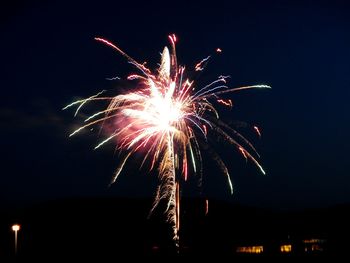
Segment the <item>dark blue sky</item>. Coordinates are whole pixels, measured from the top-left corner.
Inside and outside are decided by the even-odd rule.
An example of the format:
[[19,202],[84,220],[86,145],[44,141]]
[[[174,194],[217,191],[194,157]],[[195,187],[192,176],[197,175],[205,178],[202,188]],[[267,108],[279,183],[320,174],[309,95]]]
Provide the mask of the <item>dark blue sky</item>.
[[220,74],[231,75],[230,85],[267,84],[272,86],[273,90],[243,92],[232,97],[236,105],[231,112],[223,114],[228,119],[245,121],[261,128],[263,135],[261,140],[251,137],[262,156],[261,161],[268,175],[263,177],[252,165],[239,162],[231,172],[237,193],[231,197],[221,175],[215,175],[219,180],[207,179],[210,183],[209,192],[212,197],[250,205],[278,208],[298,208],[326,206],[350,202],[348,156],[349,147],[350,51],[350,6],[344,1],[236,1],[213,1],[209,3],[186,1],[157,3],[101,0],[93,2],[85,1],[30,1],[26,3],[15,1],[1,6],[0,32],[1,82],[1,144],[0,207],[17,206],[70,197],[83,197],[113,195],[136,196],[153,195],[154,181],[147,175],[124,174],[113,188],[106,188],[117,163],[111,146],[93,152],[98,137],[87,134],[68,139],[68,134],[78,122],[73,119],[73,112],[60,111],[63,106],[79,97],[87,97],[103,89],[113,89],[117,84],[104,78],[123,74],[133,69],[115,51],[92,40],[96,36],[107,38],[120,46],[135,59],[157,65],[160,50],[168,43],[167,35],[174,32],[178,37],[178,58],[181,64],[191,65],[210,54],[219,46],[223,51],[222,55],[212,60],[206,70],[204,78],[213,79]]

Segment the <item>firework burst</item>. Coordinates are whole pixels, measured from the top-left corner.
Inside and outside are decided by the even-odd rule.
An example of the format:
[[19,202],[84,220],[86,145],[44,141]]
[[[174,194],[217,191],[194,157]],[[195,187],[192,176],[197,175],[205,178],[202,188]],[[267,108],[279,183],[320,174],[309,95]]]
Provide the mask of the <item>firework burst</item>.
[[[76,101],[68,105],[64,109],[76,106],[75,116],[86,103],[101,100],[110,102],[108,107],[91,115],[85,120],[85,124],[69,135],[72,136],[82,130],[95,125],[106,125],[110,126],[108,136],[94,148],[98,148],[112,139],[116,144],[116,149],[124,154],[116,170],[111,182],[114,183],[131,155],[141,150],[144,154],[141,164],[142,166],[146,161],[150,163],[150,169],[156,169],[159,176],[159,184],[151,212],[157,207],[161,200],[165,200],[167,204],[165,211],[166,217],[172,228],[173,243],[178,247],[179,241],[178,233],[180,226],[179,216],[180,212],[180,182],[187,180],[189,168],[201,178],[202,174],[202,151],[208,151],[208,145],[199,142],[207,138],[209,129],[240,151],[244,158],[251,160],[260,170],[264,174],[264,170],[257,160],[259,156],[252,144],[244,137],[231,127],[220,120],[215,105],[220,104],[232,108],[232,101],[221,98],[220,95],[247,89],[265,89],[270,87],[266,85],[257,85],[234,88],[227,87],[227,76],[220,76],[212,82],[200,88],[196,87],[194,82],[186,77],[185,67],[178,65],[175,45],[177,40],[175,35],[170,35],[171,52],[166,46],[161,55],[161,60],[158,69],[152,71],[143,64],[139,63],[114,44],[102,38],[95,39],[115,49],[141,72],[137,74],[129,75],[126,79],[137,81],[139,88],[135,91],[110,97],[104,97],[101,92],[88,98]],[[226,177],[232,194],[233,190],[229,172],[221,158],[211,150],[212,158],[218,165]],[[210,58],[210,55],[194,66],[194,71],[202,71]],[[258,127],[254,126],[255,131],[260,135]],[[206,214],[208,211],[208,203],[206,199]],[[222,51],[218,48],[217,53]]]

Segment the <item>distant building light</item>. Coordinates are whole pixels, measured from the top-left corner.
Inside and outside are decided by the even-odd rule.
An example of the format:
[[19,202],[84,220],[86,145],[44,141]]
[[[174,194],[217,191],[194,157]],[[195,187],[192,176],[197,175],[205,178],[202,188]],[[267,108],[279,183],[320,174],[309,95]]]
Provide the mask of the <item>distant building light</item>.
[[312,238],[314,239],[309,239],[303,240],[303,243],[308,244],[321,244],[326,242],[326,240],[324,239],[320,239]]
[[324,243],[327,241],[324,239],[320,239],[312,238],[314,239],[309,239],[303,240],[304,246],[305,244],[304,251],[307,252],[311,252],[315,253],[324,251]]
[[280,247],[280,251],[283,253],[290,253],[292,250],[292,245],[290,244],[284,244],[286,245],[281,245]]
[[305,247],[305,252],[322,252],[324,250],[323,247],[319,246],[321,245],[315,244],[313,244],[310,246]]
[[244,253],[259,254],[263,252],[263,246],[239,246],[241,247],[237,247],[236,252],[239,253]]

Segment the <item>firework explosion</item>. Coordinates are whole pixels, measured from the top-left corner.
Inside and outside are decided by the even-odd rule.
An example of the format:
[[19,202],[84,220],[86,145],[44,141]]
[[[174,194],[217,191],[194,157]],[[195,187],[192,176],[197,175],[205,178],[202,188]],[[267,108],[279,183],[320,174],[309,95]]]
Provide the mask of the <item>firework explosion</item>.
[[[224,100],[220,95],[246,89],[260,89],[271,88],[266,85],[257,85],[234,88],[229,88],[226,83],[228,76],[220,76],[212,82],[200,88],[195,87],[194,81],[186,78],[185,66],[178,66],[175,47],[176,35],[169,36],[171,47],[171,53],[166,46],[161,55],[161,61],[158,69],[153,72],[144,65],[137,62],[118,47],[105,39],[99,38],[94,39],[115,49],[140,71],[140,74],[129,75],[126,79],[136,81],[139,88],[135,91],[110,97],[103,97],[101,92],[86,99],[79,100],[67,105],[64,109],[74,106],[78,107],[74,115],[88,102],[103,100],[110,102],[108,107],[90,116],[85,120],[85,124],[73,132],[71,136],[91,126],[108,124],[112,127],[107,137],[97,145],[95,149],[113,139],[116,143],[116,149],[124,154],[111,182],[114,183],[131,155],[140,151],[145,152],[141,166],[149,160],[151,170],[156,169],[159,176],[159,184],[151,212],[158,206],[161,200],[165,200],[167,204],[165,211],[166,217],[172,228],[172,235],[176,248],[179,244],[178,232],[180,225],[179,219],[180,205],[179,201],[180,193],[180,182],[187,180],[189,168],[201,178],[202,174],[202,151],[208,151],[208,144],[202,142],[207,140],[208,129],[239,150],[244,157],[253,161],[263,174],[266,174],[257,160],[259,156],[252,144],[244,137],[231,127],[220,120],[218,112],[215,107],[216,104],[232,107],[232,100]],[[232,194],[233,192],[232,184],[228,170],[219,156],[211,150],[212,158],[218,165],[227,179]],[[205,68],[210,56],[195,64],[194,71],[201,71]],[[254,126],[254,130],[260,135],[258,127]],[[208,211],[208,200],[206,200],[206,214]],[[217,52],[222,52],[218,47]]]

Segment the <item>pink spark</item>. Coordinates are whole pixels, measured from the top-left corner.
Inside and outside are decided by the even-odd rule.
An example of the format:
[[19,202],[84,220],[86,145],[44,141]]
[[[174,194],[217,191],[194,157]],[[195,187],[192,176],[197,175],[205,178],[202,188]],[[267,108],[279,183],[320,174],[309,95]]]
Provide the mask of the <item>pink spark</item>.
[[241,147],[239,147],[239,149],[246,160],[247,160],[247,156],[245,150]]
[[218,99],[220,100],[217,100],[217,102],[223,104],[223,105],[232,107],[233,105],[231,100],[230,99],[226,101],[222,99]]
[[195,65],[195,71],[202,71],[204,69],[202,65],[211,57],[209,56],[203,59],[198,63]]
[[258,127],[256,126],[254,126],[254,128],[257,133],[259,137],[261,137],[261,133]]
[[205,215],[207,215],[209,210],[209,202],[207,198],[205,201]]

